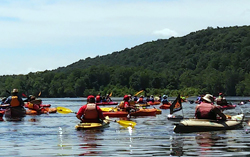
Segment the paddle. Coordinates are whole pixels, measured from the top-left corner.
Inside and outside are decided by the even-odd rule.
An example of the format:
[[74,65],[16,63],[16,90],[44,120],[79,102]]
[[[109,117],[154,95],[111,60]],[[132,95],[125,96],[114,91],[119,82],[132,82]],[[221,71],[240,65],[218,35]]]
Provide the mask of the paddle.
[[136,96],[143,92],[145,90],[142,90],[138,92],[133,96]]
[[[132,121],[120,120],[110,120],[108,117],[107,120],[115,122],[123,126],[129,126],[133,127],[137,124],[136,123]],[[57,112],[62,114],[75,113],[76,115],[76,112],[74,112],[70,109],[63,107],[57,107]]]
[[57,112],[62,114],[75,113],[76,115],[76,112],[74,112],[71,110],[67,108],[63,107],[57,107]]

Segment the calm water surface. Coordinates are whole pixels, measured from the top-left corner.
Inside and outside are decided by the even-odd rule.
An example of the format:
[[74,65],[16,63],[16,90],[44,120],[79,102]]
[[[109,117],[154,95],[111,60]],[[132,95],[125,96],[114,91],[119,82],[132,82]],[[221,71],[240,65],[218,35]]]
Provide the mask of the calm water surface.
[[[170,110],[162,110],[162,114],[154,117],[134,117],[130,118],[137,123],[136,128],[125,128],[114,122],[111,122],[109,127],[102,130],[95,130],[75,131],[74,126],[80,121],[76,118],[74,113],[64,114],[55,113],[47,115],[47,114],[33,116],[27,115],[22,122],[0,122],[0,132],[1,136],[0,149],[1,151],[0,156],[42,156],[46,157],[53,156],[144,156],[208,156],[250,156],[250,131],[250,127],[245,122],[242,129],[226,131],[207,132],[197,133],[177,134],[173,133],[174,122],[168,121],[167,116]],[[86,103],[86,99],[80,98],[65,98],[61,99],[55,98],[43,98],[43,104],[50,104],[54,107],[60,106],[69,108],[74,111],[78,111],[81,106]],[[239,106],[236,109],[224,111],[227,114],[233,115],[241,112],[241,108],[245,114],[247,119],[250,119],[250,103]],[[183,114],[182,111],[175,113],[180,115],[184,114],[185,118],[193,117],[196,104],[183,103]],[[238,97],[233,100],[237,103],[243,98]],[[119,97],[113,101],[120,101]],[[159,107],[159,105],[154,107]]]

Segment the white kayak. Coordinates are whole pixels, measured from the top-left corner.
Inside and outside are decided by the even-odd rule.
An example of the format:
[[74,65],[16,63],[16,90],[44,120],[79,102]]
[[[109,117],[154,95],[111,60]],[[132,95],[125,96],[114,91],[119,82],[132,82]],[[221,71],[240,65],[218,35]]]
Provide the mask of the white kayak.
[[191,119],[183,120],[178,123],[176,123],[174,128],[174,132],[178,133],[182,133],[199,132],[213,131],[224,130],[229,130],[236,129],[242,127],[242,123],[244,119],[244,114],[240,114],[238,115],[232,116],[231,119],[225,120],[227,121],[222,120],[218,120],[200,119]]

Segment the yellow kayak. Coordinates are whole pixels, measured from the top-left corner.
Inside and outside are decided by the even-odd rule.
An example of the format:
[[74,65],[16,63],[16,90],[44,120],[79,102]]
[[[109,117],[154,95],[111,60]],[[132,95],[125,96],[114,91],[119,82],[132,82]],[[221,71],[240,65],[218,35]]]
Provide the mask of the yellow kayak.
[[93,129],[97,129],[104,128],[109,126],[109,121],[108,120],[104,120],[103,123],[80,123],[75,126],[76,129],[79,130]]

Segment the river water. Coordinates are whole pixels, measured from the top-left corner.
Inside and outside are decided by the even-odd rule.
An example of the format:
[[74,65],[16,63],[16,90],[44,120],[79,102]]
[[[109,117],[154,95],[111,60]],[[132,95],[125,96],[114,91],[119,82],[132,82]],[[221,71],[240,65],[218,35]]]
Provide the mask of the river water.
[[[133,117],[130,119],[138,124],[133,128],[125,128],[114,122],[110,122],[110,127],[99,130],[88,130],[78,131],[73,128],[79,122],[74,113],[64,114],[55,113],[51,114],[35,115],[36,116],[27,115],[21,122],[0,122],[0,132],[1,136],[0,149],[0,156],[33,156],[41,157],[60,156],[149,156],[200,156],[204,157],[217,156],[250,156],[250,126],[244,122],[243,128],[236,130],[208,132],[177,134],[173,132],[174,122],[166,120],[170,110],[162,110],[162,114],[151,117]],[[81,106],[86,103],[86,99],[82,98],[42,98],[44,104],[50,104],[54,107],[60,106],[68,108],[74,111],[78,111]],[[243,110],[247,119],[250,119],[250,103],[239,106],[234,109],[224,111],[224,113],[233,115],[239,113]],[[182,115],[186,118],[194,116],[194,109],[197,104],[183,103],[183,110],[174,114],[178,115]],[[243,98],[238,97],[231,101],[237,103]],[[113,101],[120,101],[119,97]],[[115,120],[119,118],[111,118]],[[160,106],[157,104],[156,108]]]

